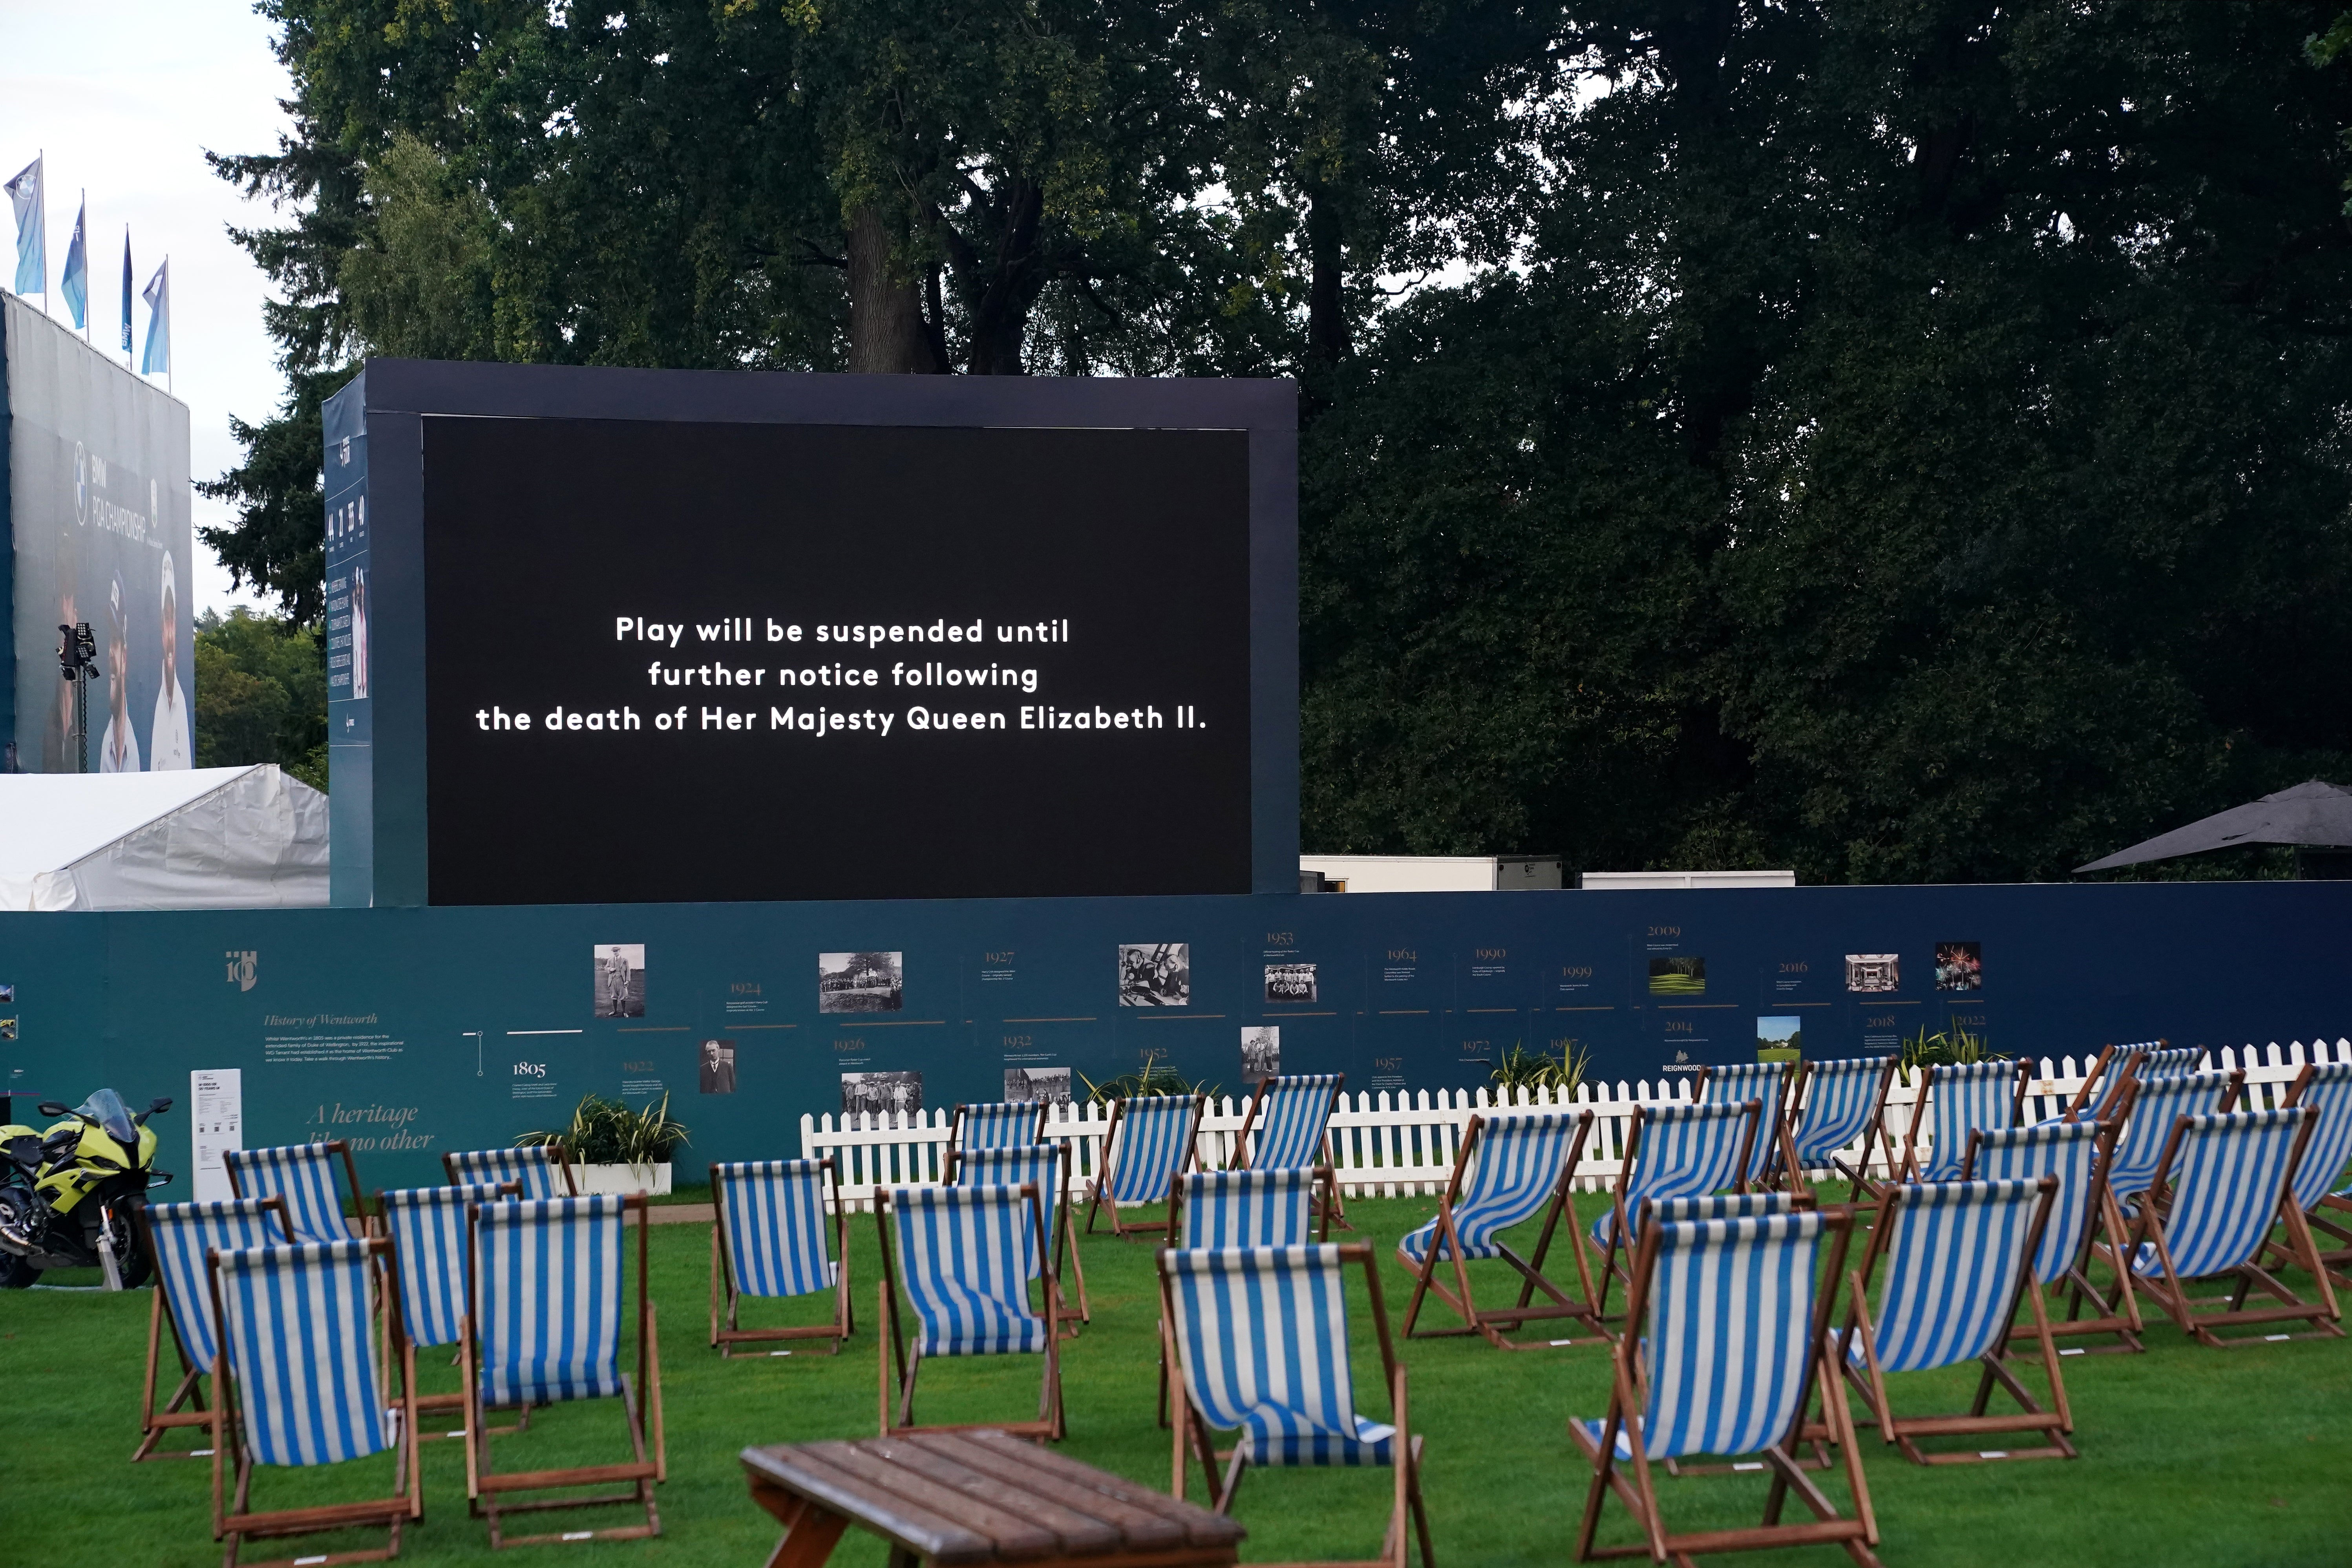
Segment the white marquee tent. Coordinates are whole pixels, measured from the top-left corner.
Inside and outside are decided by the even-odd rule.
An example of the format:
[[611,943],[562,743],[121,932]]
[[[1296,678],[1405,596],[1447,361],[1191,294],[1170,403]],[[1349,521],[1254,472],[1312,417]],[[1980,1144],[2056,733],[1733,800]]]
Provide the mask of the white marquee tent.
[[108,774],[0,774],[0,910],[141,910],[324,906],[329,899],[328,798],[272,763],[249,766]]

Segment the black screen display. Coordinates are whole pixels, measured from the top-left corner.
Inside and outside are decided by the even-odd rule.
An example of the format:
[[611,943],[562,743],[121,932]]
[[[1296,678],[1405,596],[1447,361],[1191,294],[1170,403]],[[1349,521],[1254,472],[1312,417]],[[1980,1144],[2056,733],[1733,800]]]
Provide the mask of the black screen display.
[[1248,437],[1244,432],[794,426],[429,416],[423,421],[430,902],[441,904],[1233,893],[1251,888]]

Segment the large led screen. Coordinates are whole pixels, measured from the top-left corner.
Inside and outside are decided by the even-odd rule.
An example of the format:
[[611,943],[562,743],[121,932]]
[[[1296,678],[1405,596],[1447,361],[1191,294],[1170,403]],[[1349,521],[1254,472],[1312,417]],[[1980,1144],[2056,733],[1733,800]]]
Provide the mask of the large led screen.
[[429,901],[454,904],[1248,892],[1251,883],[1250,547],[1247,435],[1239,431],[726,424],[433,416],[422,420]]

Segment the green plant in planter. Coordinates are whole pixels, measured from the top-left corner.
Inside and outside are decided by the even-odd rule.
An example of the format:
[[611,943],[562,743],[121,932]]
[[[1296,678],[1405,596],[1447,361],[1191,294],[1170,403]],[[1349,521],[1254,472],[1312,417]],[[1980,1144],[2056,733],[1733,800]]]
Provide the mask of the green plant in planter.
[[1528,1051],[1520,1042],[1514,1042],[1489,1077],[1502,1090],[1557,1089],[1563,1099],[1572,1096],[1583,1079],[1589,1064],[1589,1051],[1571,1046],[1556,1058],[1543,1051]]
[[1923,1023],[1917,1035],[1903,1039],[1899,1064],[1904,1083],[1910,1084],[1915,1069],[1937,1065],[1962,1065],[2010,1059],[2008,1054],[1990,1049],[1983,1033],[1965,1030],[1955,1024],[1946,1031],[1929,1035]]
[[658,1164],[669,1163],[675,1149],[691,1142],[688,1128],[667,1116],[668,1096],[666,1092],[658,1104],[648,1103],[642,1110],[591,1093],[581,1099],[568,1129],[529,1132],[515,1140],[518,1146],[540,1145],[560,1141],[565,1143],[573,1160],[583,1164]]
[[1172,1069],[1159,1066],[1165,1052],[1154,1048],[1144,1052],[1141,1070],[1119,1075],[1097,1083],[1080,1072],[1079,1077],[1088,1089],[1087,1104],[1107,1106],[1116,1100],[1132,1098],[1181,1097],[1201,1092],[1214,1100],[1221,1094],[1221,1085],[1191,1083]]

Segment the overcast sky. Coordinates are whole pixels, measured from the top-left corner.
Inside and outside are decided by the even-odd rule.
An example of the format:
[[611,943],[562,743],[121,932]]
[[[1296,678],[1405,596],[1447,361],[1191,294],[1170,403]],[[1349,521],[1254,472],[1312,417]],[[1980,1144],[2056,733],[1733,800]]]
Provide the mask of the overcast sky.
[[[166,254],[171,258],[173,392],[190,407],[194,477],[216,478],[239,458],[227,426],[230,413],[256,421],[274,412],[284,387],[260,314],[268,281],[224,231],[230,223],[251,227],[274,221],[268,207],[247,204],[205,163],[203,153],[272,151],[287,121],[278,106],[291,86],[271,52],[273,29],[241,0],[0,0],[0,181],[46,154],[49,313],[63,321],[69,315],[57,288],[79,203],[87,189],[91,339],[111,350],[118,344],[123,226],[129,224],[138,289]],[[258,601],[229,591],[227,572],[198,543],[194,609]],[[193,511],[198,527],[229,521],[229,508],[197,496]],[[134,310],[138,344],[144,346],[148,312],[142,302]]]

